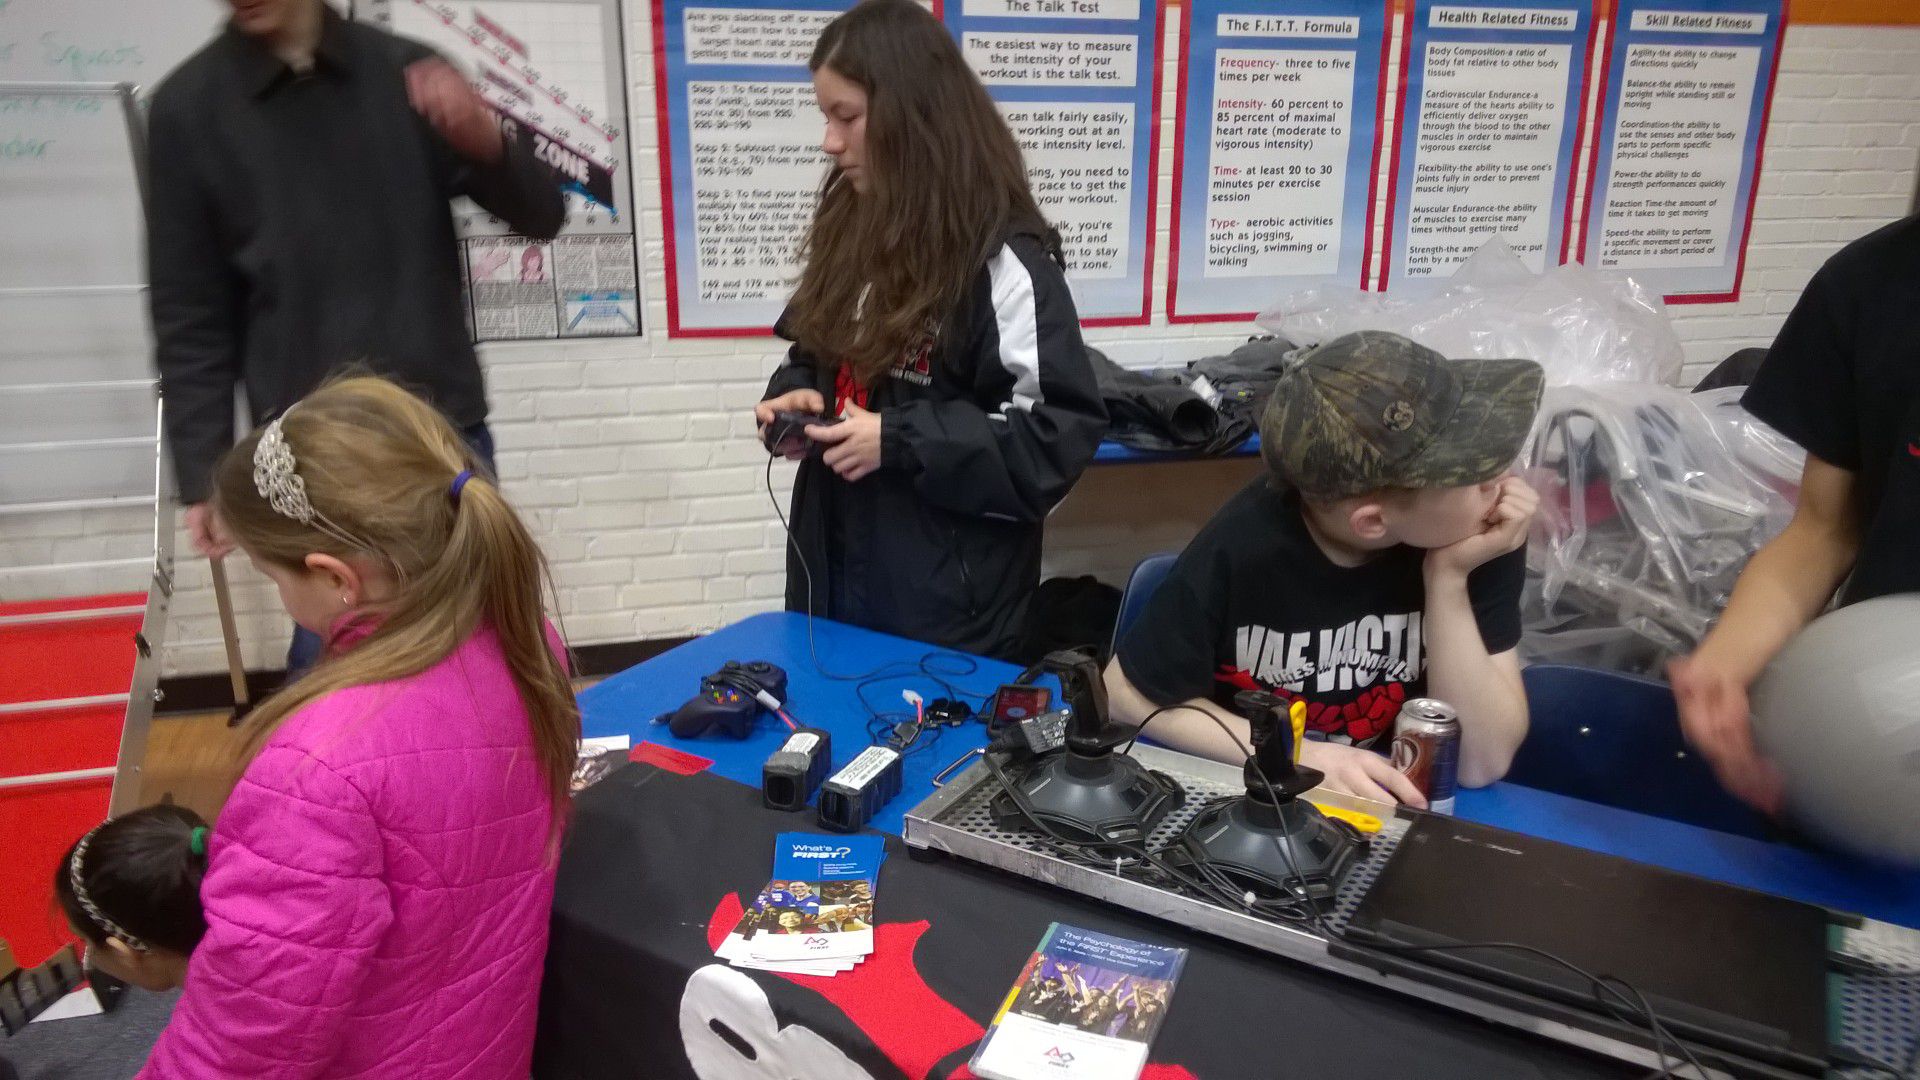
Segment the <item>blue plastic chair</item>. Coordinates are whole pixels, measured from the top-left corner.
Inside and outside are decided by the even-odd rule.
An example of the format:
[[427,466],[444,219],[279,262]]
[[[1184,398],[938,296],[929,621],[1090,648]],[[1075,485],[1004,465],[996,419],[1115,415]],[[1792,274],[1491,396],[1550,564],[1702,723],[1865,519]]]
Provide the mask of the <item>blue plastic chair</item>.
[[1125,587],[1108,650],[1109,657],[1113,654],[1126,631],[1144,609],[1152,594],[1164,580],[1177,560],[1178,553],[1159,553],[1145,558],[1134,568]]
[[1674,695],[1666,683],[1613,671],[1547,663],[1526,668],[1522,673],[1530,712],[1530,731],[1505,778],[1507,782],[1722,832],[1770,841],[1782,837],[1776,825],[1722,789],[1706,763],[1683,742]]

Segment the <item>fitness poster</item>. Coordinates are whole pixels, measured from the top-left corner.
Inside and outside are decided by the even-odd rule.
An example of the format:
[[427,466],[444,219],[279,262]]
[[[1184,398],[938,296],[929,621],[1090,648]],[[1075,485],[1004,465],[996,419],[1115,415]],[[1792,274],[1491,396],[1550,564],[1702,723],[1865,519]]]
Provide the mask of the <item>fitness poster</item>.
[[1612,43],[1603,88],[1594,190],[1588,204],[1591,221],[1582,239],[1583,260],[1602,269],[1624,271],[1665,295],[1668,304],[1737,301],[1785,15],[1783,0],[1619,0],[1608,39]]
[[1393,147],[1389,262],[1382,282],[1447,276],[1491,237],[1500,236],[1535,274],[1565,260],[1576,148],[1582,140],[1593,25],[1591,0],[1478,0],[1469,4],[1432,0],[1416,0],[1407,32],[1405,82]]
[[641,331],[635,220],[626,124],[624,48],[619,0],[464,0],[429,4],[428,0],[358,0],[354,17],[432,46],[463,72],[485,101],[502,115],[504,136],[524,146],[549,169],[566,195],[567,212],[560,234],[550,242],[533,241],[510,233],[505,223],[464,197],[454,203],[456,234],[462,241],[470,327],[475,341],[639,335]]
[[1191,0],[1181,29],[1169,317],[1172,322],[1245,321],[1290,290],[1331,283],[1361,286],[1370,255],[1388,34],[1386,0]]
[[951,0],[944,18],[1021,143],[1033,188],[1044,214],[1062,233],[1070,280],[1083,324],[1091,326],[1146,325],[1149,315],[1158,143],[1160,5],[1153,0]]

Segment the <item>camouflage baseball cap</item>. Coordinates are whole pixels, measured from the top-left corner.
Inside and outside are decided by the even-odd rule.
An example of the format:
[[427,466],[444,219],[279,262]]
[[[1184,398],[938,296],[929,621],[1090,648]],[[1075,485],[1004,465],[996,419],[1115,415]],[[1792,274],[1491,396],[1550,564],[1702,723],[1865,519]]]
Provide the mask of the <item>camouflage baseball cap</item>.
[[1387,488],[1441,488],[1476,484],[1498,476],[1513,463],[1531,427],[1543,390],[1543,370],[1532,360],[1451,360],[1405,337],[1383,331],[1361,331],[1304,349],[1291,358],[1267,405],[1260,424],[1263,457],[1271,472],[1306,495],[1334,499]]

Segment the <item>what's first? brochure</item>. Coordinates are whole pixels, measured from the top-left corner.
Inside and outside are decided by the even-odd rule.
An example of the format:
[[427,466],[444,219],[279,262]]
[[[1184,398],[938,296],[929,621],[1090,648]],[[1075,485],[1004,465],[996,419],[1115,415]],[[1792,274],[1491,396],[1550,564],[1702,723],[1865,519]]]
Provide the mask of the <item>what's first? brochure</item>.
[[874,905],[879,867],[885,857],[883,837],[787,833],[777,836],[772,877],[715,953],[737,967],[828,976],[850,969],[873,952]]

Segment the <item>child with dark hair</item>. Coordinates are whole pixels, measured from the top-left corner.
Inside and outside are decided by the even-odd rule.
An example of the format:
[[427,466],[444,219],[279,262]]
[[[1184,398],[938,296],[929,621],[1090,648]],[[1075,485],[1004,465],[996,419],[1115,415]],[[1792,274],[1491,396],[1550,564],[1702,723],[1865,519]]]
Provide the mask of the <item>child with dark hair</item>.
[[207,867],[207,824],[191,810],[171,804],[145,808],[101,823],[76,841],[56,868],[54,894],[72,930],[88,943],[88,961],[101,971],[146,990],[162,992],[182,985],[189,956],[207,930],[198,891]]

